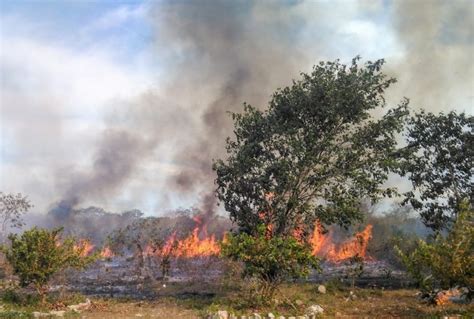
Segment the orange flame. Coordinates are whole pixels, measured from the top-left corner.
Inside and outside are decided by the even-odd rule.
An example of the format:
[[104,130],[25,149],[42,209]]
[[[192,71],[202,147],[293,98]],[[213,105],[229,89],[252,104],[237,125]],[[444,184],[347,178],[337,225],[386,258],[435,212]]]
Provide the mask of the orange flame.
[[459,289],[455,288],[451,288],[453,289],[438,292],[434,300],[437,306],[438,305],[445,305],[452,302],[451,301],[450,298],[452,297],[456,297],[462,295],[462,293]]
[[352,238],[337,246],[331,240],[331,234],[323,234],[322,227],[318,220],[315,225],[312,237],[310,239],[310,243],[312,247],[312,251],[313,255],[322,257],[332,262],[337,263],[352,257],[357,256],[367,259],[367,247],[369,242],[372,237],[372,225],[367,225],[364,230],[358,233]]
[[94,249],[94,245],[87,239],[80,239],[78,243],[75,245],[74,246],[74,251],[78,252],[81,257],[85,257],[90,255]]
[[102,250],[100,254],[101,257],[104,258],[110,258],[114,256],[114,255],[111,249],[107,246],[105,246]]
[[166,241],[161,249],[154,248],[149,244],[145,248],[144,254],[148,256],[167,256],[188,258],[201,257],[205,257],[217,255],[220,253],[220,246],[214,235],[208,236],[206,228],[201,226],[201,220],[197,217],[193,218],[197,224],[190,235],[183,239],[177,240],[175,231]]

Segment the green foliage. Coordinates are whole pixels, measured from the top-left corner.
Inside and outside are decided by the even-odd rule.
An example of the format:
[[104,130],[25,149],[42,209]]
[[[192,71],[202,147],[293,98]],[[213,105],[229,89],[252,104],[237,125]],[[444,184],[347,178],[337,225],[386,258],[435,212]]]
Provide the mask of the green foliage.
[[22,235],[14,234],[9,234],[10,246],[3,248],[6,258],[12,267],[15,274],[19,276],[21,286],[25,287],[31,284],[33,285],[43,300],[47,291],[47,285],[52,276],[60,271],[70,267],[79,269],[84,267],[96,259],[95,255],[83,257],[83,246],[76,244],[75,238],[67,238],[62,240],[61,236],[62,228],[53,229],[53,230],[35,228],[25,231]]
[[420,239],[417,246],[412,252],[403,252],[397,247],[400,256],[407,269],[422,290],[422,291],[429,292],[436,288],[448,289],[457,285],[473,289],[474,284],[474,211],[464,203],[456,221],[449,233],[445,237],[439,233],[432,243],[428,243]]
[[[382,187],[395,160],[392,156],[396,147],[396,133],[401,131],[409,102],[405,99],[398,107],[392,108],[383,114],[381,110],[385,105],[384,92],[395,80],[384,75],[381,71],[384,61],[367,62],[363,67],[358,64],[359,58],[355,58],[349,67],[338,62],[322,62],[309,74],[302,74],[302,80],[294,81],[292,86],[276,90],[267,109],[262,111],[245,103],[243,114],[233,114],[235,139],[227,139],[227,160],[216,160],[213,167],[217,174],[217,195],[241,230],[248,233],[255,233],[258,223],[273,224],[272,233],[279,235],[290,235],[296,228],[303,227],[303,235],[309,234],[316,218],[326,225],[336,223],[346,227],[363,216],[359,208],[361,199],[368,198],[375,201],[385,196],[392,196],[395,190]],[[382,115],[377,118],[372,117],[375,111]]]
[[404,194],[406,203],[410,203],[415,210],[419,211],[425,225],[437,231],[444,229],[448,229],[456,218],[462,201],[467,199],[472,206],[474,202],[473,178],[474,148],[474,136],[472,131],[474,126],[474,117],[454,112],[436,115],[422,111],[411,117],[408,121],[406,139],[407,145],[400,150],[400,166],[398,170],[400,174],[408,177],[412,184],[413,190]]
[[247,278],[255,278],[258,282],[258,292],[261,297],[267,300],[274,294],[276,288],[284,279],[293,278],[299,278],[307,276],[312,268],[320,270],[319,261],[316,257],[312,256],[310,247],[308,245],[301,243],[292,237],[275,236],[269,237],[263,224],[258,227],[257,235],[250,235],[246,233],[242,233],[235,235],[229,235],[226,241],[222,245],[222,254],[227,257],[233,260],[243,262],[244,265],[243,276]]

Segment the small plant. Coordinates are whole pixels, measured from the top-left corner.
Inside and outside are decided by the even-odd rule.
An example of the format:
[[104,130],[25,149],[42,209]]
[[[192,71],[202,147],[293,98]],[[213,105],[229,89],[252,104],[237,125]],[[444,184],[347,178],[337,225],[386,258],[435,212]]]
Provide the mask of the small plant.
[[355,255],[347,260],[346,265],[348,266],[346,270],[346,276],[351,279],[351,288],[355,288],[355,282],[356,278],[360,278],[364,271],[364,258],[358,255]]
[[67,238],[62,240],[61,236],[62,228],[52,229],[54,230],[40,229],[36,227],[26,231],[21,235],[15,234],[10,234],[8,238],[10,241],[10,247],[3,247],[6,258],[12,267],[14,274],[18,275],[22,287],[33,285],[40,297],[42,303],[44,303],[48,289],[48,283],[53,275],[67,268],[75,268],[79,269],[84,267],[96,259],[96,255],[84,257],[84,251],[85,247],[77,244],[75,238]]
[[403,263],[418,285],[422,292],[430,294],[437,288],[448,289],[457,286],[472,288],[474,284],[474,212],[468,204],[464,203],[456,221],[446,236],[438,234],[431,243],[419,240],[417,247],[410,253],[404,252],[397,247],[397,249]]
[[301,243],[291,236],[287,237],[275,236],[270,237],[266,235],[266,228],[264,224],[258,227],[256,236],[243,233],[235,235],[229,235],[227,239],[222,245],[222,254],[227,257],[233,260],[243,262],[244,266],[242,275],[246,278],[250,278],[256,280],[255,292],[263,303],[271,300],[278,286],[284,280],[288,278],[298,278],[307,276],[312,268],[320,270],[318,259],[311,255],[311,251],[307,244]]

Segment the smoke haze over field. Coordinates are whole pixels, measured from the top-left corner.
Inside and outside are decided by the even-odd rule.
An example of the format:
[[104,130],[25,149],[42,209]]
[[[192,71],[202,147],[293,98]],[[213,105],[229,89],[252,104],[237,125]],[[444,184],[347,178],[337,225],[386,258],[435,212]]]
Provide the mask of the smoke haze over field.
[[[412,106],[437,111],[455,109],[472,113],[474,74],[472,61],[474,8],[471,1],[456,0],[448,3],[441,1],[290,1],[282,2],[238,1],[168,1],[108,6],[69,4],[74,14],[65,20],[61,8],[36,8],[8,5],[2,13],[0,65],[1,69],[1,190],[29,194],[38,211],[52,210],[57,218],[65,218],[72,208],[96,204],[114,212],[138,208],[150,214],[193,205],[209,212],[214,211],[212,159],[223,157],[225,137],[232,135],[232,123],[227,111],[240,111],[244,101],[263,109],[275,89],[289,84],[321,60],[341,59],[346,62],[359,53],[364,60],[387,59],[387,72],[400,80],[389,93],[389,105],[395,105],[404,96],[410,97]],[[79,21],[89,21],[79,29]]]

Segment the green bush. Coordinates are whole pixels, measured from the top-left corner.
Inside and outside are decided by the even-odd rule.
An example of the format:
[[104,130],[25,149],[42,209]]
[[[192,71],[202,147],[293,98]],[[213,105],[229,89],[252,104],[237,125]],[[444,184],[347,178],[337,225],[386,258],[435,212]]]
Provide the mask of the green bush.
[[431,243],[419,240],[416,248],[411,252],[404,252],[397,247],[397,249],[403,263],[416,282],[423,292],[430,292],[437,288],[447,289],[456,286],[468,287],[472,292],[474,285],[474,211],[466,204],[464,204],[454,225],[446,235],[438,234]]
[[242,275],[246,278],[251,278],[257,281],[256,293],[264,301],[270,300],[279,284],[285,279],[306,277],[313,268],[320,270],[319,261],[316,257],[312,256],[310,247],[306,244],[300,242],[290,236],[286,237],[280,236],[266,236],[265,226],[261,225],[258,229],[256,237],[245,233],[230,235],[222,245],[222,254],[227,257],[235,261],[239,261],[243,263],[244,267]]
[[26,231],[21,235],[15,234],[9,234],[10,246],[3,248],[6,258],[12,267],[14,274],[19,276],[21,286],[25,287],[29,285],[33,285],[40,297],[42,302],[44,302],[48,288],[48,283],[53,275],[62,270],[70,267],[80,269],[95,260],[96,255],[88,256],[82,256],[85,249],[72,238],[67,238],[63,240],[61,237],[62,228],[52,229],[54,230],[40,229],[36,227]]

